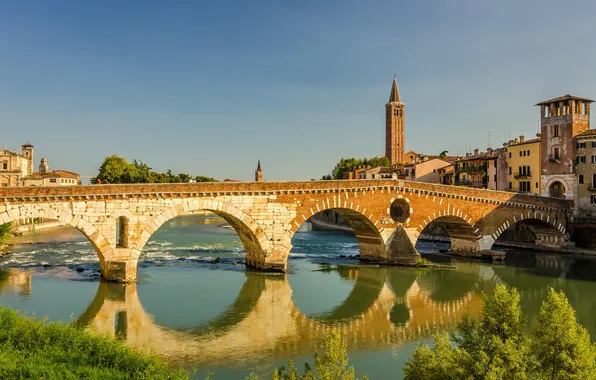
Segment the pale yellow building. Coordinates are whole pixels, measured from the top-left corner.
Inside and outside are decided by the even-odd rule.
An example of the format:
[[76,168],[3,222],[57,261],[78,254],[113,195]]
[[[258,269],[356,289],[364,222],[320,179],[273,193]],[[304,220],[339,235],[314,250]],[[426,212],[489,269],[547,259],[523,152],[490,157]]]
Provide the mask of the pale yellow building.
[[8,150],[5,146],[0,152],[0,187],[15,186],[23,186],[24,178],[30,175],[33,171],[33,161],[34,147],[30,144],[24,144],[22,147],[21,153],[18,153],[16,149],[13,151]]
[[577,215],[582,216],[596,216],[596,130],[589,129],[575,136],[576,142],[576,162],[575,169],[577,177],[577,190],[575,204]]
[[426,161],[404,165],[405,175],[405,180],[432,183],[440,183],[441,179],[439,172],[440,169],[451,165],[451,163],[439,158],[433,158]]
[[24,182],[24,186],[72,186],[80,184],[80,178],[79,174],[64,170],[57,170],[50,172],[40,172],[34,173],[26,178],[25,178]]
[[509,141],[506,148],[507,176],[507,181],[508,187],[504,190],[539,195],[541,194],[541,175],[540,138],[529,140],[525,140],[525,136],[520,136],[519,139]]

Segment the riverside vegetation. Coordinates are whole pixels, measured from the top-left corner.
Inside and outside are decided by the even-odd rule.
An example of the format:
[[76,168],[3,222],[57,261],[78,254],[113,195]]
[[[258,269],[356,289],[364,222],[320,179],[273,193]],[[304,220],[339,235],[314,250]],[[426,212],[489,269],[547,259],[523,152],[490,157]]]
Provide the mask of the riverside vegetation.
[[8,248],[6,244],[7,240],[12,236],[12,223],[7,223],[3,224],[0,224],[0,256],[2,256],[6,252]]

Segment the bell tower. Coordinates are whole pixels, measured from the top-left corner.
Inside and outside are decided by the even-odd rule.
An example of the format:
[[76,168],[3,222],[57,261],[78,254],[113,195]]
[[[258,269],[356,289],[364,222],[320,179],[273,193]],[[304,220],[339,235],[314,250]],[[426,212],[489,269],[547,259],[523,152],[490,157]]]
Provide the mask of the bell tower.
[[405,103],[401,102],[396,78],[394,77],[388,103],[385,105],[386,109],[386,144],[385,155],[389,160],[392,166],[393,165],[404,162],[405,143],[404,126],[404,115]]
[[263,172],[261,168],[261,165],[260,160],[259,158],[257,168],[255,171],[255,181],[258,182],[262,182],[263,180]]

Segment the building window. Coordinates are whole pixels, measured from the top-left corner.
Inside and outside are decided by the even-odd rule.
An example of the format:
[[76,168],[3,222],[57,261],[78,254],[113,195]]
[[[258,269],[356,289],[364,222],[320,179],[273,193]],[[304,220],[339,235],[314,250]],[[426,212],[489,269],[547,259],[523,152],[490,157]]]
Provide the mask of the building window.
[[536,188],[540,187],[539,186],[538,182],[536,182],[535,185]]
[[512,154],[513,153],[509,152],[509,158],[512,158]]
[[530,156],[530,150],[527,150],[527,156]]
[[577,142],[579,143],[576,143],[576,147],[577,149],[581,149],[586,148],[586,144],[585,142],[581,143]]
[[591,163],[596,163],[596,155],[592,155],[591,158]]
[[559,126],[560,125],[554,125],[553,128],[553,137],[559,137],[559,131],[560,133]]
[[54,178],[52,178],[48,181],[51,183],[56,183],[56,179]]
[[523,182],[519,182],[519,191],[522,192],[529,192],[530,190],[530,182],[528,181],[521,181]]
[[522,154],[525,152],[521,151],[519,153],[520,157],[524,155]]
[[576,164],[585,164],[586,162],[586,156],[576,156]]
[[512,182],[509,182],[509,190],[513,189],[512,188]]
[[496,182],[497,182],[497,176],[495,173],[493,181]]
[[584,184],[584,175],[580,174],[578,177],[579,184]]
[[592,142],[592,148],[596,148],[596,142]]
[[554,148],[554,158],[556,159],[560,159],[560,157],[559,148]]
[[3,162],[2,165],[2,169],[4,170],[8,170],[8,164],[7,162]]
[[497,166],[497,161],[496,160],[492,161],[494,162],[494,168],[498,167]]
[[593,174],[592,183],[590,187],[592,188],[596,188],[596,174]]
[[509,172],[509,175],[513,174],[512,173],[512,168],[510,167],[508,168]]
[[596,204],[596,194],[592,194],[594,195],[591,195],[591,204]]

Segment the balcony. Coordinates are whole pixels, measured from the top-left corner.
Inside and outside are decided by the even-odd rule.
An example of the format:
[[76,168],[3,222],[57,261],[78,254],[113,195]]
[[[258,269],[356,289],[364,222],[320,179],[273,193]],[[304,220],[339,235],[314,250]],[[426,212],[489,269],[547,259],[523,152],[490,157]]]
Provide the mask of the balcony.
[[558,156],[554,156],[553,154],[549,154],[548,156],[548,160],[549,162],[560,163],[560,157]]
[[522,179],[531,178],[531,172],[529,171],[525,172],[514,172],[514,178],[517,179]]

